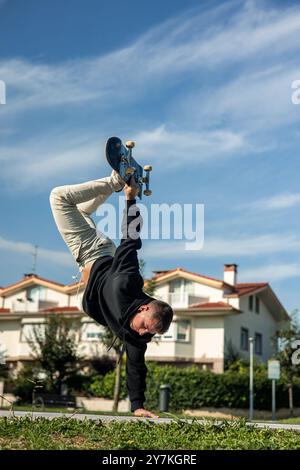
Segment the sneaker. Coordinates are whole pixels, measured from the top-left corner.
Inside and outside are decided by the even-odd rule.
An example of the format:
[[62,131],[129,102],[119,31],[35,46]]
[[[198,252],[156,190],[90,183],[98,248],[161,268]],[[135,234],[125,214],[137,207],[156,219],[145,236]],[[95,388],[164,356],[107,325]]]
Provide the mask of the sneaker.
[[122,191],[125,185],[125,182],[121,177],[117,171],[113,170],[111,174],[111,177],[113,184],[115,192],[119,192]]

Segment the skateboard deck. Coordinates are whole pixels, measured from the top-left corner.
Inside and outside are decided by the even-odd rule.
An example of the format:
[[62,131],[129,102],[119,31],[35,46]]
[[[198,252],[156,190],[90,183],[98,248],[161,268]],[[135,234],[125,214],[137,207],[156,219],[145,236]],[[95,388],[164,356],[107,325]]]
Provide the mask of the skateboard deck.
[[[112,137],[107,140],[105,152],[107,160],[111,167],[120,174],[123,180],[128,184],[133,175],[140,188],[138,196],[142,199],[142,194],[148,196],[152,194],[149,188],[150,176],[150,171],[152,171],[152,167],[148,165],[143,167],[139,165],[132,155],[132,150],[135,146],[134,141],[129,141],[124,145],[119,137]],[[142,192],[143,185],[145,183],[146,189]]]

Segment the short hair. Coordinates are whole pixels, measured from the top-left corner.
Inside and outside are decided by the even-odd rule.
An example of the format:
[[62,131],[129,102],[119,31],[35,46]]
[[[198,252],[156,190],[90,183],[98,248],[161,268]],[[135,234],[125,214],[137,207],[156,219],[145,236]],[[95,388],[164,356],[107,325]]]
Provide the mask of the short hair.
[[150,304],[155,306],[155,311],[151,313],[151,318],[157,321],[156,325],[156,329],[157,333],[162,334],[164,334],[168,329],[172,321],[173,317],[173,311],[170,305],[165,302],[158,300],[154,299],[156,300],[151,301]]

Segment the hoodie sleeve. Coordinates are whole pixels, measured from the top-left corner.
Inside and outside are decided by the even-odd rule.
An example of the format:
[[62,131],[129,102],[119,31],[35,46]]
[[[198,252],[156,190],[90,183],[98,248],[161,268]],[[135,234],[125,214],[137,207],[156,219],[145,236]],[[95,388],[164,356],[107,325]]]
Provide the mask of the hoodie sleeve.
[[140,349],[127,342],[125,342],[126,357],[126,383],[129,396],[131,403],[131,410],[133,413],[136,409],[143,408],[145,397],[144,393],[146,388],[146,380],[147,368],[145,364],[145,360],[144,356],[147,348],[146,342]]
[[132,200],[126,200],[126,205],[124,211],[122,225],[122,237],[121,242],[115,253],[111,269],[112,272],[116,272],[131,273],[135,272],[139,273],[139,265],[137,251],[142,245],[140,237],[140,232],[142,224],[142,218],[140,214],[138,206],[136,204],[136,199]]

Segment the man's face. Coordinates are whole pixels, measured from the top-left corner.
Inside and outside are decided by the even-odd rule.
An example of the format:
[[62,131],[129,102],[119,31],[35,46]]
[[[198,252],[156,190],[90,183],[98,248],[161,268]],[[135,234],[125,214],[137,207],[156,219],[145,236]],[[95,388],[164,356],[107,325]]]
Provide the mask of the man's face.
[[142,336],[148,333],[153,334],[157,333],[156,328],[157,321],[151,318],[151,314],[150,307],[146,306],[142,306],[139,310],[139,312],[133,316],[130,322],[130,327],[140,335]]

